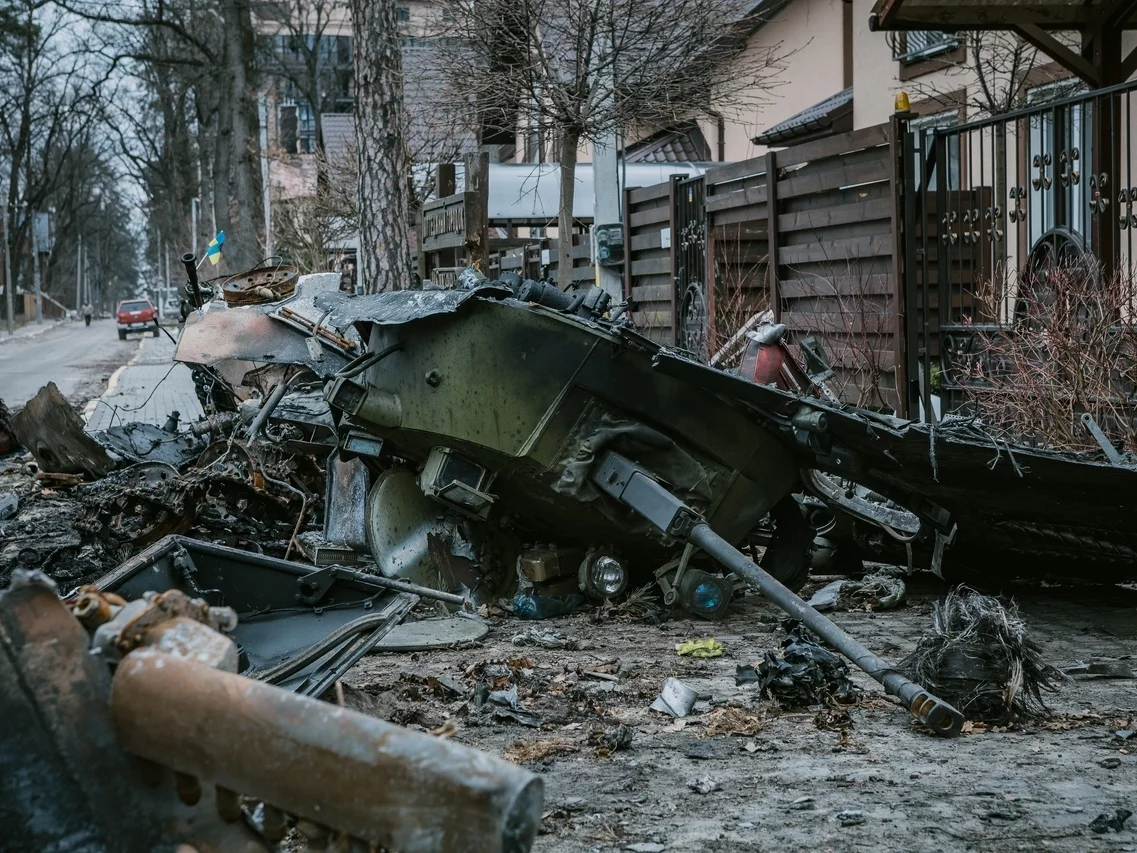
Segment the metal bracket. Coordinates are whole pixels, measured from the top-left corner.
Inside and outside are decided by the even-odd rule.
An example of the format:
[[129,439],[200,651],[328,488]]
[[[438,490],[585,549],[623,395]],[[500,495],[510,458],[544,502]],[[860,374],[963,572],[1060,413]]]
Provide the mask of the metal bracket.
[[950,532],[946,535],[938,529],[935,534],[935,540],[931,568],[932,572],[938,577],[943,578],[942,569],[942,562],[945,549],[953,543],[958,529],[958,525],[953,525]]
[[1112,444],[1096,422],[1091,413],[1087,412],[1082,414],[1080,419],[1082,424],[1099,445],[1111,464],[1118,465],[1123,464],[1123,459],[1121,455]]

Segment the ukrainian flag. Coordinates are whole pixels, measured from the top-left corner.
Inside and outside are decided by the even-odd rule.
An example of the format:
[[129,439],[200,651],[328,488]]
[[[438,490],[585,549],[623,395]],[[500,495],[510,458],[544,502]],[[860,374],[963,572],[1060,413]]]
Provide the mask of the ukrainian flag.
[[219,231],[215,237],[211,240],[206,249],[206,254],[212,265],[216,266],[219,262],[221,258],[221,251],[226,239],[223,231]]

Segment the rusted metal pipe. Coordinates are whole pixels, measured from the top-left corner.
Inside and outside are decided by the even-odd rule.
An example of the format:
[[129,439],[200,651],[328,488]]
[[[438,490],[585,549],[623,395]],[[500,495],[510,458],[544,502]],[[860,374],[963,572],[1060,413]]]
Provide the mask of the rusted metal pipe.
[[543,783],[536,775],[503,760],[453,742],[398,727],[378,719],[150,649],[140,649],[127,656],[116,670],[112,690],[112,711],[119,741],[124,751],[226,789],[253,797],[286,812],[404,853],[528,852],[537,832],[543,803]]

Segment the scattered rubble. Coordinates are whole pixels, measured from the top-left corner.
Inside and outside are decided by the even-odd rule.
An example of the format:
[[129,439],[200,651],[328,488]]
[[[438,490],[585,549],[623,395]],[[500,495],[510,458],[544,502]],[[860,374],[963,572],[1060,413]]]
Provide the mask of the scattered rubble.
[[[848,750],[866,689],[842,654],[939,735],[977,734],[1047,714],[1041,696],[1058,682],[1014,610],[970,591],[955,591],[935,607],[932,633],[896,668],[817,612],[884,613],[907,601],[909,579],[889,570],[833,581],[806,603],[796,596],[822,551],[868,556],[943,573],[980,570],[1026,555],[1048,573],[1090,555],[1099,579],[1133,578],[1137,540],[1102,490],[1132,488],[1133,469],[1011,446],[990,438],[981,424],[956,420],[929,427],[837,405],[816,376],[797,367],[776,326],[750,333],[742,366],[755,376],[708,368],[647,340],[586,285],[575,299],[538,283],[465,276],[465,287],[353,297],[339,292],[338,276],[300,276],[284,265],[230,278],[213,293],[195,280],[177,359],[191,365],[207,416],[185,425],[175,411],[164,425],[129,423],[91,434],[50,383],[12,421],[12,434],[28,451],[0,492],[0,576],[26,580],[21,569],[38,566],[76,590],[70,600],[104,666],[171,653],[295,699],[356,708],[419,728],[439,744],[478,731],[541,733],[499,749],[515,765],[592,761],[635,767],[645,726],[678,737],[688,725],[706,739],[681,755],[705,762],[727,754],[753,762],[781,748],[767,733],[771,720],[803,708],[809,735]],[[345,683],[370,651],[477,649],[501,619],[585,620],[611,631],[682,616],[721,622],[756,592],[791,616],[783,643],[752,666],[727,663],[745,641],[733,633],[674,642],[666,665],[615,657],[574,630],[511,622],[503,638],[513,656],[468,662],[446,674],[399,673],[397,685],[375,693]],[[247,824],[268,839],[288,823],[319,834],[314,815],[280,800],[271,786],[244,807]],[[351,814],[342,832],[387,844],[401,830],[388,824],[375,831]],[[1095,661],[1067,672],[1131,679],[1127,662]],[[182,797],[209,774],[188,759],[176,778]],[[705,678],[734,670],[736,693],[707,692]],[[781,352],[777,376],[758,381],[764,346]],[[872,811],[826,811],[842,828],[863,825]],[[690,779],[688,788],[705,795],[731,785],[715,776]],[[1095,819],[1093,832],[1120,831],[1129,814]],[[528,816],[540,797],[527,789],[516,805]],[[576,654],[573,666],[552,666],[547,657]],[[969,477],[980,499],[960,501]],[[1059,504],[1085,501],[1063,517]],[[478,850],[509,847],[493,838]]]
[[233,610],[192,600],[176,590],[133,601],[88,589],[64,606],[47,576],[20,571],[0,598],[0,636],[8,663],[0,672],[0,701],[9,734],[0,753],[0,786],[9,820],[4,845],[21,850],[55,849],[60,839],[82,839],[85,846],[125,849],[271,850],[291,828],[315,843],[335,838],[344,846],[359,842],[408,851],[441,851],[474,844],[479,850],[528,851],[538,829],[543,793],[541,781],[520,767],[453,742],[413,731],[238,676],[238,648],[224,632],[238,624]]
[[780,654],[768,650],[763,661],[756,667],[741,668],[735,678],[740,683],[755,682],[762,696],[769,696],[788,708],[804,708],[814,705],[855,702],[858,692],[850,680],[848,667],[839,656],[821,646],[816,638],[803,624],[790,622],[785,625],[787,636],[783,642]]

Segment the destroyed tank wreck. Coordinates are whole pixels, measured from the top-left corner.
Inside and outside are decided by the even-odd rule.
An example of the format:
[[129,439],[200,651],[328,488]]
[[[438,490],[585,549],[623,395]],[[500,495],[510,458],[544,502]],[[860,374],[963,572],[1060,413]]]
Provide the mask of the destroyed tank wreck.
[[[402,292],[352,298],[302,279],[292,302],[245,307],[212,305],[188,319],[177,359],[233,376],[232,364],[296,360],[298,346],[266,348],[266,340],[234,332],[240,323],[259,329],[269,316],[311,314],[327,356],[321,363],[303,353],[304,366],[329,378],[324,393],[335,418],[341,457],[364,460],[374,478],[365,504],[340,508],[360,516],[342,527],[361,530],[380,573],[488,601],[511,592],[518,581],[549,596],[583,592],[603,599],[618,596],[630,582],[658,579],[667,599],[711,619],[724,613],[733,587],[705,558],[613,502],[590,479],[590,470],[606,451],[617,451],[655,472],[730,541],[743,545],[763,517],[774,520],[762,564],[788,586],[797,589],[807,580],[812,533],[791,493],[799,487],[796,466],[775,436],[726,401],[651,370],[656,347],[625,324],[602,319],[595,305],[548,305],[519,299],[513,288],[480,284],[474,289]],[[367,343],[347,365],[341,359],[352,352],[339,344],[355,336]],[[523,295],[556,301],[559,290],[531,286]]]
[[[516,583],[551,596],[580,592],[600,598],[618,597],[630,584],[656,580],[667,602],[711,619],[725,612],[733,586],[700,549],[649,520],[595,480],[609,455],[618,454],[699,514],[715,532],[793,590],[808,577],[815,528],[835,529],[846,552],[969,576],[1061,573],[1086,556],[1102,579],[1117,580],[1137,564],[1137,544],[1123,521],[1137,492],[1134,466],[1020,448],[989,437],[980,424],[960,419],[937,425],[918,424],[842,405],[792,357],[775,327],[755,330],[740,372],[713,368],[645,339],[598,287],[567,295],[549,284],[510,277],[491,283],[469,269],[458,288],[356,296],[339,293],[336,276],[304,276],[288,299],[251,305],[207,303],[188,320],[177,358],[220,377],[236,363],[253,367],[243,375],[263,377],[266,364],[298,365],[309,379],[322,381],[341,461],[330,475],[329,496],[342,554],[367,550],[381,574],[487,601],[509,594]],[[1075,511],[1058,507],[1073,492],[1082,497]],[[367,500],[333,500],[369,490]],[[279,380],[268,407],[287,390]],[[815,348],[804,361],[825,359]]]

